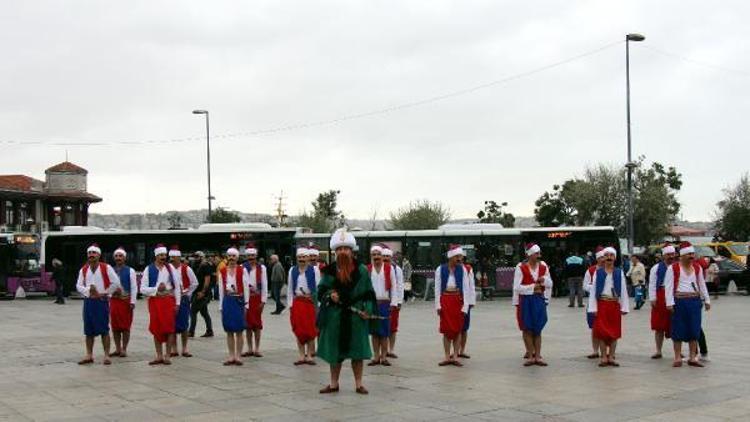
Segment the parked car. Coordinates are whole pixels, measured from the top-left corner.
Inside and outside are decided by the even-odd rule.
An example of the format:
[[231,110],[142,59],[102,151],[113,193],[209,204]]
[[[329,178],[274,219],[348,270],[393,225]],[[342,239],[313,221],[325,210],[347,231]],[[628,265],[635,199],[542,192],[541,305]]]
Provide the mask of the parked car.
[[746,292],[750,292],[750,270],[741,264],[729,259],[723,259],[715,261],[719,268],[719,292],[726,293],[730,281],[734,281],[738,290],[745,290]]

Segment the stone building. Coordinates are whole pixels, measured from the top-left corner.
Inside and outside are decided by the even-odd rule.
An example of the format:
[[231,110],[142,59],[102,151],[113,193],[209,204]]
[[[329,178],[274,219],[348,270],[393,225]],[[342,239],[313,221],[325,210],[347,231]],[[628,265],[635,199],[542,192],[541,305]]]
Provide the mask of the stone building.
[[87,177],[88,171],[70,162],[66,161],[45,170],[45,182],[25,175],[0,175],[0,231],[14,232],[23,231],[59,231],[65,226],[85,226],[88,222],[88,209],[90,204],[102,201],[100,197],[87,192]]

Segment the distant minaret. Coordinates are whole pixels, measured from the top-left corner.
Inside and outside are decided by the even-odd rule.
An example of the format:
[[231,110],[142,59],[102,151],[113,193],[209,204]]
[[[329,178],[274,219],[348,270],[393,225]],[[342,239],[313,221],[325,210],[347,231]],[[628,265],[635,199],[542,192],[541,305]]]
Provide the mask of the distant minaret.
[[285,212],[284,205],[284,201],[286,198],[284,195],[283,190],[281,190],[280,195],[275,198],[277,200],[276,207],[276,217],[280,228],[285,225],[285,221],[288,217]]

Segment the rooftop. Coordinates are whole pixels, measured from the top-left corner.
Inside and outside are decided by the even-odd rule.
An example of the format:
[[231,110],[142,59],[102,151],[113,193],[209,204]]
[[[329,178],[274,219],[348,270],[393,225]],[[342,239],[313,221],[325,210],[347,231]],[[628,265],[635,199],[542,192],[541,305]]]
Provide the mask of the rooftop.
[[88,172],[87,170],[79,166],[68,161],[64,161],[45,170],[45,173],[54,172],[79,173],[77,174],[87,174]]

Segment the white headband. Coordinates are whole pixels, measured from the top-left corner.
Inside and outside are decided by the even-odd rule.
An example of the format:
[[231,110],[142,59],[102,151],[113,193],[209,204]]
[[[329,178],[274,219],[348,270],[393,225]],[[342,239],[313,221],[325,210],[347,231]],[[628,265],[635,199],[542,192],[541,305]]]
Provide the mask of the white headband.
[[173,249],[168,252],[169,257],[181,257],[181,251],[176,249]]
[[391,249],[387,248],[383,248],[382,253],[383,256],[387,257],[391,257],[393,256],[393,252]]
[[377,245],[375,245],[371,247],[370,251],[371,253],[376,252],[383,254],[383,248]]
[[163,246],[161,246],[154,249],[154,255],[167,254],[167,248]]
[[298,248],[296,252],[296,256],[298,257],[303,256],[307,256],[309,253],[308,249],[304,248]]
[[256,248],[249,248],[245,249],[245,254],[248,255],[257,255],[258,253],[258,252]]
[[670,245],[662,248],[662,254],[672,254],[676,253],[676,250],[674,246]]
[[314,248],[309,248],[311,249],[307,249],[309,255],[314,256],[319,256],[320,254],[319,250],[318,250]]
[[463,250],[462,247],[455,247],[457,248],[450,249],[446,254],[449,259],[455,256],[462,255],[462,256],[465,255]]
[[92,245],[87,248],[87,253],[96,252],[94,253],[101,254],[101,250],[98,246]]
[[232,247],[227,249],[226,254],[228,256],[239,256],[239,252],[238,249]]
[[695,250],[693,246],[692,245],[680,249],[680,255],[685,255],[691,253],[695,253]]
[[615,248],[612,247],[608,247],[603,250],[605,256],[607,254],[611,254],[615,255],[615,257],[617,256],[617,252]]
[[127,255],[127,254],[125,250],[121,248],[119,248],[114,251],[113,256],[115,256],[119,254],[122,254],[125,258]]
[[605,253],[605,249],[603,249],[601,250],[596,252],[595,254],[595,258],[600,259],[598,258],[603,258]]

